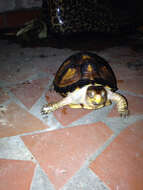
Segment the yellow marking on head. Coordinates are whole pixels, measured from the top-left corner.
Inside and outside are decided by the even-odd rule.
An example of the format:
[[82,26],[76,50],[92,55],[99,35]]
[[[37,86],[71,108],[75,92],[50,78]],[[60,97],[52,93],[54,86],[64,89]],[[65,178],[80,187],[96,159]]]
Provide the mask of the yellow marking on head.
[[92,71],[92,67],[89,63],[87,70],[90,72]]
[[77,70],[73,68],[69,68],[66,74],[63,76],[62,81],[67,80],[72,78],[76,71]]
[[96,95],[94,99],[97,104],[99,104],[100,103],[102,98],[101,99],[101,95]]
[[90,59],[91,57],[87,55],[84,55],[83,54],[82,59]]

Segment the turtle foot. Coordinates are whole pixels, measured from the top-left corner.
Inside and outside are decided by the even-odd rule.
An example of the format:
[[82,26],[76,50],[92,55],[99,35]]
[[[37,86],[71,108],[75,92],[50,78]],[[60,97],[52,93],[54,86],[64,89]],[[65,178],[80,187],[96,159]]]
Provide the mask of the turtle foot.
[[41,110],[41,114],[44,115],[49,114],[49,113],[54,111],[53,105],[51,104],[47,104],[43,106]]
[[129,111],[130,110],[126,109],[123,111],[118,112],[120,113],[120,117],[125,118],[127,118],[129,115]]

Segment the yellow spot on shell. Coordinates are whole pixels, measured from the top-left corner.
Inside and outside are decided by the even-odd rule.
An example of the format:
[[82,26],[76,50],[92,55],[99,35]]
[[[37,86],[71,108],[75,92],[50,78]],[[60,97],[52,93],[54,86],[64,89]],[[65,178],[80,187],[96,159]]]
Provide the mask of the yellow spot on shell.
[[89,73],[90,72],[92,71],[92,66],[89,64],[87,69]]
[[77,70],[73,68],[69,68],[67,72],[63,77],[62,81],[67,80],[72,78],[76,71]]
[[86,55],[84,55],[83,54],[82,59],[90,59],[90,56]]
[[111,87],[110,87],[106,85],[105,88],[109,89],[110,91],[111,89]]
[[93,84],[96,86],[103,86],[103,85],[96,83]]

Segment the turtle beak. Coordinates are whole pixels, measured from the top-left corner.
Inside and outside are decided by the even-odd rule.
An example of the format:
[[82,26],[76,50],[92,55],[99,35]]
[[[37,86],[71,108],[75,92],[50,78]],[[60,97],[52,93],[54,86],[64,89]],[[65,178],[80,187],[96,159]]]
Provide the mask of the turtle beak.
[[101,95],[96,95],[94,99],[96,103],[96,104],[100,104],[102,97],[101,99]]

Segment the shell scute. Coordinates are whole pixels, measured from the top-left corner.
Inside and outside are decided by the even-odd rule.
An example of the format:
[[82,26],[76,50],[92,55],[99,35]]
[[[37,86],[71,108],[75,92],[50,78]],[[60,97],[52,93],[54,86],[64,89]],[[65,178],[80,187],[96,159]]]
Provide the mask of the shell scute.
[[83,87],[84,85],[91,84],[95,84],[104,86],[108,86],[113,91],[117,90],[117,86],[116,79],[111,67],[110,66],[106,60],[99,56],[94,53],[84,52],[80,52],[82,53],[77,53],[71,56],[65,60],[58,70],[55,77],[54,82],[54,87],[56,91],[61,93],[65,93],[73,91],[78,87]]

